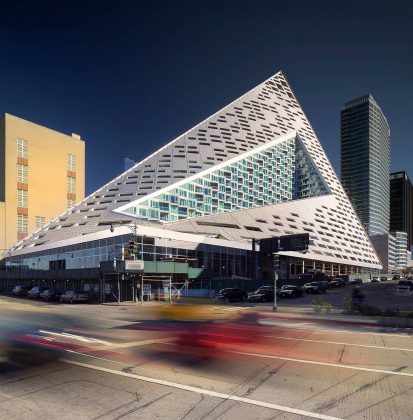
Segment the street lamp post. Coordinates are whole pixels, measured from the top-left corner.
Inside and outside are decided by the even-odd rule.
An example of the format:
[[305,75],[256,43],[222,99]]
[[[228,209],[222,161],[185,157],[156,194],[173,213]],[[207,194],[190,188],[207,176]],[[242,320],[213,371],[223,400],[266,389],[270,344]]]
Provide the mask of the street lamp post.
[[280,257],[278,253],[274,253],[273,256],[273,261],[274,281],[274,295],[273,312],[276,312],[277,310],[277,288],[278,274],[280,262]]

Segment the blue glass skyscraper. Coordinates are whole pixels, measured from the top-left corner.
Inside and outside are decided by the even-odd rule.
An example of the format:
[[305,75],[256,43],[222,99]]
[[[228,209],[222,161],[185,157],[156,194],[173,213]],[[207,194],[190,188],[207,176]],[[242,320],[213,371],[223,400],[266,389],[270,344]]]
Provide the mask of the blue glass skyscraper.
[[373,97],[369,94],[346,103],[341,110],[341,178],[342,184],[355,210],[365,229],[370,236],[388,233],[389,229],[390,199],[390,131],[388,123],[381,109]]

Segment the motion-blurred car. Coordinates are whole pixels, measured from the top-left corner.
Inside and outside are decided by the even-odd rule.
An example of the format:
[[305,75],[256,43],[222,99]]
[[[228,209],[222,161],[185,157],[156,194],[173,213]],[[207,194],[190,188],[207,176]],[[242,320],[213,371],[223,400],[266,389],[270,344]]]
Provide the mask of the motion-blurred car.
[[59,314],[54,314],[45,324],[45,321],[35,317],[18,320],[0,326],[0,361],[8,363],[23,368],[30,366],[38,365],[55,361],[66,352],[80,352],[84,353],[106,345],[107,343],[93,337],[88,337],[84,335],[78,335],[72,331],[68,332],[66,329],[62,329],[62,325],[73,326],[73,318],[60,316]]
[[27,286],[20,285],[16,285],[13,289],[12,291],[12,295],[15,296],[27,296],[29,289]]
[[303,286],[303,290],[305,293],[312,294],[326,293],[327,288],[325,284],[322,284],[325,282],[320,282],[322,281],[318,282],[313,282],[307,283]]
[[297,286],[293,285],[284,285],[277,293],[277,295],[281,298],[285,297],[288,298],[295,298],[303,296],[303,289]]
[[84,293],[79,293],[73,290],[69,290],[71,291],[67,291],[63,294],[61,294],[60,298],[60,302],[64,303],[67,302],[71,303],[80,302],[89,302],[89,295]]
[[373,277],[371,280],[372,283],[376,283],[380,281],[379,280],[377,277]]
[[274,299],[274,286],[261,286],[261,287],[251,294],[249,294],[247,300],[250,302],[266,302],[273,301]]
[[222,300],[226,302],[227,303],[237,301],[246,301],[248,296],[248,293],[243,289],[233,287],[235,288],[227,288],[221,289],[218,293],[215,298],[218,300]]
[[382,276],[380,277],[380,281],[384,282],[382,281],[387,281],[388,280],[386,276]]
[[56,289],[47,289],[42,292],[39,295],[41,299],[47,301],[56,300],[60,300],[60,298],[62,294],[62,292]]
[[400,280],[400,275],[393,275],[392,280]]
[[47,289],[44,287],[35,286],[30,289],[27,294],[27,297],[36,299],[39,298],[40,294],[45,290]]
[[363,283],[363,280],[360,278],[357,278],[349,280],[349,282],[348,283],[352,285],[358,285]]

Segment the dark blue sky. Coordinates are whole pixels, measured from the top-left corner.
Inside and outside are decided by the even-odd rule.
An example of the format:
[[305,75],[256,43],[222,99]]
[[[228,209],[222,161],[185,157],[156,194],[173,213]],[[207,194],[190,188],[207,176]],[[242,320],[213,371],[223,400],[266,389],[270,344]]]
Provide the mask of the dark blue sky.
[[122,172],[124,157],[140,160],[279,70],[283,69],[337,172],[339,168],[339,112],[344,102],[371,92],[388,118],[392,133],[392,170],[406,170],[413,178],[413,2],[408,0],[262,1],[104,1],[42,1],[0,0],[0,112],[7,112],[66,133],[77,132],[87,142],[86,190],[90,193]]

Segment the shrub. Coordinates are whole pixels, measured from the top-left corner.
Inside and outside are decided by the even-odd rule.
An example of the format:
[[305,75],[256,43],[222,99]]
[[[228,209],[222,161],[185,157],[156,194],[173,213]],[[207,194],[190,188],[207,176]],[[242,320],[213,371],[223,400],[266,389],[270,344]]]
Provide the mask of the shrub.
[[358,309],[361,315],[372,316],[379,316],[383,314],[382,310],[379,308],[375,306],[365,304],[367,305],[360,305]]
[[347,297],[343,299],[344,307],[344,312],[346,313],[350,313],[350,314],[354,312],[354,308],[353,306],[352,299],[351,297]]
[[333,306],[322,298],[316,298],[312,300],[313,310],[315,314],[319,314],[323,315],[330,312]]
[[383,315],[383,316],[392,317],[396,317],[400,316],[400,310],[398,308],[394,308],[388,307],[384,310]]

